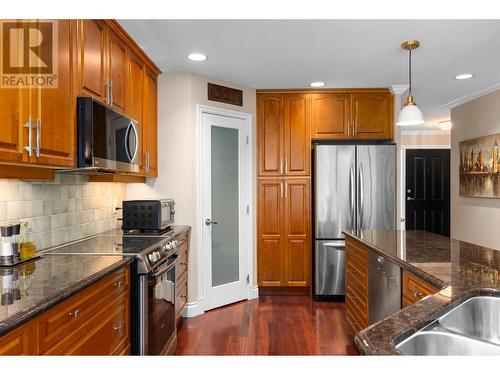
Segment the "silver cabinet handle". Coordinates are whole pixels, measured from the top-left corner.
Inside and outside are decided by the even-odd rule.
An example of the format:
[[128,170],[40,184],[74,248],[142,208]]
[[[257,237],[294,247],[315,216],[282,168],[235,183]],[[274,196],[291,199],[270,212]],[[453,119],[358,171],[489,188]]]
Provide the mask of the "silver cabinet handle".
[[32,119],[30,115],[28,122],[23,125],[25,126],[23,127],[28,128],[28,146],[25,146],[24,149],[29,152],[28,153],[28,154],[30,158],[33,154],[32,141]]
[[117,287],[117,288],[121,288],[123,284],[123,282],[119,281],[113,284],[113,285]]
[[68,316],[72,318],[76,318],[79,317],[80,313],[80,310],[76,309],[78,310],[73,311],[68,313]]
[[216,225],[219,223],[216,221],[212,221],[212,220],[208,218],[205,220],[205,224],[208,226],[214,224],[212,225]]
[[41,120],[39,119],[38,118],[36,122],[37,138],[37,145],[35,150],[37,158],[41,157],[40,156],[41,148]]
[[351,123],[349,119],[347,122],[348,129],[347,127],[347,130],[348,136],[351,136]]
[[288,197],[288,183],[286,182],[284,183],[285,199],[289,198]]
[[112,80],[109,84],[110,90],[109,89],[110,93],[110,100],[109,102],[110,106],[113,106],[113,85]]
[[105,83],[104,84],[106,91],[106,104],[109,105],[110,105],[110,83],[107,82]]
[[149,151],[146,151],[146,164],[145,162],[146,166],[145,168],[147,173],[148,171],[149,173]]
[[280,174],[283,174],[283,162],[281,159],[280,164]]
[[283,200],[283,182],[280,182],[280,189],[281,197]]
[[288,169],[287,160],[285,160],[285,174],[287,174],[288,173]]

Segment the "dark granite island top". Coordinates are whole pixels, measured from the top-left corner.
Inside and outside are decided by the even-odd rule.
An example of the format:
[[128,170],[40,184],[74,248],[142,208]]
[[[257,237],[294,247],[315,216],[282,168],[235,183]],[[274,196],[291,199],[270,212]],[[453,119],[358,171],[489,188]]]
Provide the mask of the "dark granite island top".
[[133,257],[92,255],[57,255],[43,254],[41,258],[14,267],[0,268],[0,286],[3,296],[7,289],[17,290],[13,295],[17,294],[17,298],[12,298],[12,303],[7,304],[7,297],[2,297],[2,303],[0,307],[0,336],[20,326],[64,299],[76,293],[103,277],[133,261]]
[[445,311],[474,295],[500,295],[500,251],[445,237],[422,231],[374,230],[366,230],[356,233],[345,232],[346,237],[356,239],[371,249],[440,289],[440,291],[423,299],[416,303],[405,308],[385,319],[366,328],[355,336],[356,347],[364,354],[381,355],[403,354],[394,347],[400,341],[429,324]]

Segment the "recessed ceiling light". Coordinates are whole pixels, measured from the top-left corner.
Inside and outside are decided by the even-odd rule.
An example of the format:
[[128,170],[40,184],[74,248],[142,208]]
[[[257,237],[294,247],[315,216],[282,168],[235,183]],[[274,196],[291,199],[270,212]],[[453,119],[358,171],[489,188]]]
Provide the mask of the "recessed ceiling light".
[[452,128],[452,124],[451,120],[444,120],[446,121],[442,121],[438,124],[440,129],[443,130],[448,130]]
[[457,75],[455,77],[456,80],[462,80],[469,79],[475,76],[473,75],[475,74],[468,73],[465,73]]
[[203,61],[207,60],[207,56],[203,54],[199,53],[191,53],[187,55],[188,59],[192,61],[198,61],[196,62]]
[[322,87],[326,85],[326,83],[321,81],[317,81],[315,82],[311,82],[310,85],[312,87]]

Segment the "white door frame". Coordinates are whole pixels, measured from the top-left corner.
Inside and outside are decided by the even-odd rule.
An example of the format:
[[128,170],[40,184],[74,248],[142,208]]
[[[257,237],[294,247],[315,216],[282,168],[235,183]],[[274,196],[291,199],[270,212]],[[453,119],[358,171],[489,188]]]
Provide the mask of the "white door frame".
[[253,140],[252,117],[251,113],[240,112],[229,110],[198,104],[197,109],[198,151],[198,157],[197,166],[199,183],[197,185],[197,214],[196,216],[198,224],[196,233],[198,245],[195,251],[197,260],[198,292],[197,300],[188,304],[188,308],[186,312],[186,316],[195,316],[204,313],[205,309],[204,296],[206,295],[205,286],[205,280],[203,258],[203,212],[202,208],[203,198],[202,196],[203,176],[202,164],[203,166],[202,141],[203,127],[202,118],[203,114],[210,114],[234,118],[244,120],[248,131],[248,145],[247,150],[248,166],[246,180],[248,185],[247,192],[247,200],[249,207],[247,226],[248,266],[249,282],[247,290],[247,299],[257,298],[258,294],[256,288],[253,284],[254,276],[254,191],[253,176],[254,165],[253,154]]

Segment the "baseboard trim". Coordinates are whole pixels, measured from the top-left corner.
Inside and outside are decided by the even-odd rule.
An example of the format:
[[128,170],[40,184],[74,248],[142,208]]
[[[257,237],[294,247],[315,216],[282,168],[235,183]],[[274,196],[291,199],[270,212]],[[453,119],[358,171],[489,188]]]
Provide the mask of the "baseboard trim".
[[305,287],[262,287],[262,285],[259,289],[259,295],[264,296],[306,296],[311,295],[311,291],[309,286]]
[[203,299],[204,298],[198,298],[196,301],[192,302],[188,302],[185,311],[184,309],[183,317],[193,317],[204,314]]
[[259,292],[258,285],[249,285],[248,288],[248,300],[250,300],[255,299],[259,297]]

